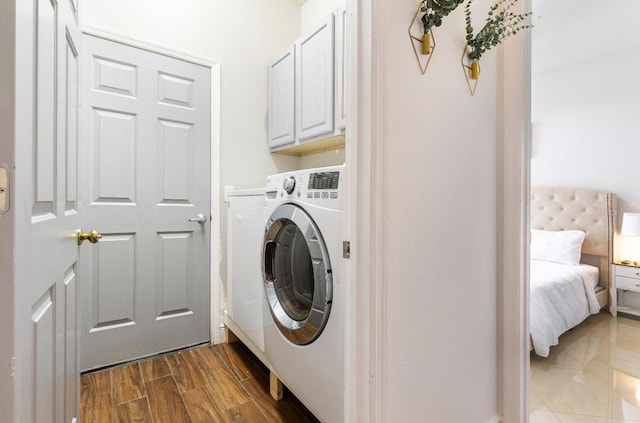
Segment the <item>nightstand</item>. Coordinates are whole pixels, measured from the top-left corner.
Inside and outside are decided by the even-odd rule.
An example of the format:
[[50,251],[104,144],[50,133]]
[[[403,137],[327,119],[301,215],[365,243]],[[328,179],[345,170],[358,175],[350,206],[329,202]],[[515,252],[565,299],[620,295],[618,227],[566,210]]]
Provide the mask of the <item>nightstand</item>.
[[614,317],[620,312],[640,316],[640,307],[634,307],[626,306],[624,300],[624,295],[626,291],[640,292],[640,267],[636,267],[631,265],[616,264],[612,264],[612,278],[610,290],[611,298],[610,312]]

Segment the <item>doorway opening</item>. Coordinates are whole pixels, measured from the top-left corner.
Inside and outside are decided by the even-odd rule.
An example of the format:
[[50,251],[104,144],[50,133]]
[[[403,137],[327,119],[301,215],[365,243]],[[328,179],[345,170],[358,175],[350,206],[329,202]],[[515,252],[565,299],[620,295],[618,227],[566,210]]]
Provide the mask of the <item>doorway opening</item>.
[[[639,6],[628,2],[615,2],[604,7],[594,2],[567,2],[535,1],[533,5],[535,27],[532,32],[531,115],[530,185],[533,191],[539,187],[560,187],[581,190],[595,190],[618,200],[608,210],[595,207],[589,219],[610,221],[607,229],[612,246],[605,262],[596,263],[585,261],[586,246],[582,244],[582,265],[592,265],[599,270],[601,280],[608,279],[609,287],[616,284],[616,273],[627,271],[633,274],[633,266],[619,266],[619,260],[635,260],[638,251],[633,240],[619,235],[623,212],[634,212],[640,204],[633,182],[637,167],[632,162],[638,147],[636,117],[640,111],[636,100],[639,94],[633,73],[640,41],[633,33],[640,11]],[[640,416],[640,395],[636,396],[640,383],[640,374],[636,369],[640,364],[640,327],[635,317],[627,315],[612,316],[609,312],[614,302],[623,297],[632,310],[640,304],[633,291],[607,289],[602,295],[607,297],[604,309],[587,311],[571,329],[559,336],[557,345],[552,344],[547,358],[531,352],[529,409],[527,413],[531,422],[561,422],[579,418],[591,421],[632,421]],[[534,316],[533,291],[535,287],[534,263],[541,259],[532,233],[531,248],[531,291],[527,291],[531,305],[532,327]],[[593,37],[590,29],[596,20],[601,37],[588,43],[583,42]],[[588,243],[592,226],[588,224],[586,239]],[[539,210],[530,210],[535,219]]]

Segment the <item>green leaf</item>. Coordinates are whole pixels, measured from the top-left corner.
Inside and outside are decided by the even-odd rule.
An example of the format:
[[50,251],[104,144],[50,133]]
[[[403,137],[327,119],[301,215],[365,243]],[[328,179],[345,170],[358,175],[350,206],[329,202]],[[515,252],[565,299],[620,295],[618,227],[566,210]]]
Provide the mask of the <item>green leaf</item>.
[[[518,0],[498,0],[491,6],[486,18],[485,24],[479,32],[474,36],[473,28],[471,24],[471,12],[470,7],[473,0],[468,0],[465,6],[465,27],[467,44],[474,49],[468,56],[473,59],[479,59],[482,54],[493,47],[501,43],[503,39],[509,36],[517,34],[520,30],[529,28],[531,25],[521,25],[521,22],[531,15],[532,11],[522,14],[516,14],[511,9],[516,5]],[[434,0],[437,1],[448,1],[446,0]]]

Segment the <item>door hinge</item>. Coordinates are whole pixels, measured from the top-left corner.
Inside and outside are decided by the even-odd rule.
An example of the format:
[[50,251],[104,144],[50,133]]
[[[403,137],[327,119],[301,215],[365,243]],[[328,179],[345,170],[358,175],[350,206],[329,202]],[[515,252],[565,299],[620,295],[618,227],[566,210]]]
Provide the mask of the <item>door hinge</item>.
[[350,258],[350,241],[343,241],[343,258],[348,259]]
[[9,192],[9,173],[8,169],[4,166],[0,166],[0,215],[6,213],[9,209],[9,201],[10,197]]

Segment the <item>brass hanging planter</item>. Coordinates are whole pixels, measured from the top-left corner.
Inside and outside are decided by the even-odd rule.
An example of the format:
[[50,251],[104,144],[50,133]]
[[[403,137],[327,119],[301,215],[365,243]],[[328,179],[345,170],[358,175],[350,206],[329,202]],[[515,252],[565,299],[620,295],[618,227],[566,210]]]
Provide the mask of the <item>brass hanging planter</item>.
[[470,60],[468,55],[469,51],[468,45],[465,45],[461,58],[461,63],[467,84],[469,89],[472,96],[475,94],[481,70],[480,63],[478,60]]
[[432,49],[431,44],[431,34],[432,33],[428,32],[423,34],[422,41],[422,53],[423,55],[427,55],[431,53]]
[[418,32],[413,29],[417,21],[422,8],[422,3],[420,3],[412,20],[408,29],[408,32],[411,43],[422,74],[425,74],[430,62],[436,47],[435,38],[432,30],[425,33],[422,31]]
[[471,64],[471,73],[470,77],[472,80],[476,80],[479,78],[480,70],[480,66],[479,61],[475,60],[473,60]]

